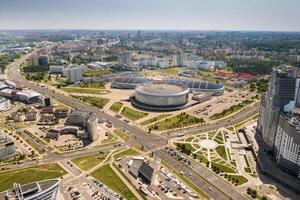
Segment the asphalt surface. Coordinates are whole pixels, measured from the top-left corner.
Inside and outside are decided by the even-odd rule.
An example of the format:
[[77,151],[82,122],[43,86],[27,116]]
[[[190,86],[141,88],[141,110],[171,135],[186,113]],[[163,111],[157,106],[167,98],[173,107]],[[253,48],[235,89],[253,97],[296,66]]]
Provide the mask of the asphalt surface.
[[[221,120],[214,124],[210,124],[177,131],[170,133],[166,138],[159,135],[149,134],[141,129],[130,125],[93,107],[78,101],[68,96],[63,95],[28,81],[19,73],[18,68],[31,55],[27,54],[10,65],[8,69],[8,77],[18,85],[30,88],[42,94],[50,97],[62,103],[78,109],[79,110],[89,112],[93,112],[101,120],[109,121],[117,128],[124,130],[129,134],[133,134],[135,142],[136,141],[150,151],[156,150],[166,145],[168,139],[175,137],[181,134],[193,134],[205,131],[213,130],[222,127],[226,127],[235,123],[246,119],[253,114],[258,111],[259,106],[257,105],[250,109],[237,114],[229,120]],[[219,177],[213,174],[210,170],[203,167],[200,167],[193,164],[196,170],[192,171],[188,169],[184,165],[167,154],[156,153],[161,159],[169,162],[170,166],[176,169],[182,168],[189,171],[193,175],[185,174],[186,178],[195,183],[202,189],[216,199],[245,199],[245,197],[236,191],[234,187],[226,183]],[[63,159],[77,157],[83,155],[87,155],[93,152],[96,152],[103,148],[98,149],[84,150],[78,153],[62,154],[49,153],[45,158],[41,160],[41,163],[45,163]],[[200,174],[202,178],[209,180],[209,182],[199,179]],[[224,198],[224,193],[230,198]],[[114,148],[113,146],[108,148]]]
[[180,172],[180,171],[184,172],[184,176],[191,180],[194,184],[200,188],[215,200],[234,199],[238,199],[240,200],[247,199],[236,190],[230,185],[226,182],[205,168],[201,166],[195,162],[191,159],[187,158],[191,163],[190,168],[182,164],[177,160],[169,155],[166,151],[162,150],[155,151],[155,155],[162,159],[166,163],[171,166],[175,169]]

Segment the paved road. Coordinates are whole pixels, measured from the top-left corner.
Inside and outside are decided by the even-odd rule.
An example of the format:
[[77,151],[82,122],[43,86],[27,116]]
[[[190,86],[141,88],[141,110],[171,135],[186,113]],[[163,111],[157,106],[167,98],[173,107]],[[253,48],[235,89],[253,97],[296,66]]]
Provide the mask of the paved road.
[[218,199],[222,200],[227,199],[237,199],[242,200],[247,198],[242,195],[230,185],[219,177],[214,174],[205,168],[201,166],[192,160],[188,158],[191,162],[191,168],[188,167],[182,164],[172,157],[164,150],[159,150],[155,152],[155,155],[161,158],[165,162],[172,167],[178,171],[184,172],[184,175],[205,192],[214,199],[218,200]]
[[[151,151],[159,148],[166,145],[169,138],[174,137],[179,134],[188,134],[199,133],[199,131],[204,131],[216,129],[222,127],[231,125],[239,121],[246,119],[253,113],[257,112],[258,106],[243,112],[234,116],[233,120],[223,120],[216,123],[178,131],[171,134],[166,138],[158,135],[149,134],[142,130],[136,127],[130,125],[122,121],[99,110],[92,106],[87,105],[72,98],[68,96],[63,95],[50,90],[39,86],[35,83],[30,82],[26,80],[22,76],[18,71],[18,67],[30,56],[30,54],[23,57],[10,65],[8,69],[8,77],[13,81],[22,86],[30,88],[44,95],[48,96],[57,100],[65,104],[83,111],[92,112],[97,115],[100,120],[104,120],[109,121],[116,127],[127,131],[128,134],[135,134],[135,140],[137,141],[147,149]],[[211,181],[211,184],[202,182],[201,183],[192,176],[185,176],[189,179],[194,182],[199,182],[199,185],[201,189],[210,187],[210,185],[213,184],[213,192],[209,192],[209,194],[216,193],[222,188],[224,188],[217,183],[223,183],[223,181],[220,177],[216,176],[209,171],[209,169],[201,168],[202,169],[196,172],[202,173],[207,175],[204,176]],[[233,192],[227,195],[232,195],[232,199],[243,199],[244,197],[235,190],[233,186],[229,185],[222,190]],[[48,162],[56,160],[61,159],[62,155],[56,154],[50,154],[41,162]],[[169,163],[174,168],[184,167],[184,165],[179,162],[175,160]],[[174,159],[168,155],[158,154],[158,156],[164,160]],[[81,154],[86,154],[90,153],[95,150],[86,150]],[[79,155],[70,154],[67,157],[71,158]],[[213,195],[218,199],[218,195]],[[195,172],[191,172],[191,173],[195,175]]]

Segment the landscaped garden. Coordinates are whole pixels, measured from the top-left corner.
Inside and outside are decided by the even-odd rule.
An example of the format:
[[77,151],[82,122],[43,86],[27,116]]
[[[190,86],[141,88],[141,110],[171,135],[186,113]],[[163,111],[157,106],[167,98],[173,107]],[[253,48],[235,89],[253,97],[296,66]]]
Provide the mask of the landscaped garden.
[[203,118],[197,118],[188,114],[184,112],[180,114],[172,117],[171,118],[167,118],[154,124],[149,127],[150,130],[161,131],[169,130],[170,129],[181,128],[192,125],[199,124],[204,124],[204,122]]
[[115,102],[110,108],[110,110],[116,113],[118,113],[123,106],[123,103],[119,102]]
[[216,174],[220,174],[225,175],[226,173],[226,179],[231,182],[235,185],[239,185],[244,183],[248,181],[248,180],[237,172],[236,162],[233,160],[231,160],[230,152],[226,145],[226,133],[222,129],[212,132],[208,132],[186,137],[180,139],[173,142],[176,146],[177,150],[191,157],[197,161],[201,164],[212,169]]
[[128,107],[124,107],[121,112],[121,115],[129,119],[134,121],[144,117],[148,115],[148,113],[143,112],[132,109]]
[[168,117],[172,115],[173,114],[162,114],[160,115],[159,115],[150,119],[144,121],[139,124],[143,125],[147,125],[155,122]]

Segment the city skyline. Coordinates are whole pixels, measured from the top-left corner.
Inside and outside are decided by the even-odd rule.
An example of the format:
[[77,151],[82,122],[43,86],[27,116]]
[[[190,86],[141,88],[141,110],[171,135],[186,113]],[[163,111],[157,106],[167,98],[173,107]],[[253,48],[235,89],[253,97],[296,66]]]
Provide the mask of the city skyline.
[[300,31],[299,21],[295,20],[300,18],[300,13],[297,11],[300,6],[300,2],[295,0],[289,0],[284,2],[277,0],[272,1],[272,4],[267,0],[260,1],[242,2],[235,0],[225,1],[215,0],[208,2],[204,2],[192,0],[182,1],[177,1],[166,0],[162,2],[155,0],[150,2],[146,1],[130,0],[116,0],[108,2],[103,0],[97,1],[94,0],[82,1],[55,0],[51,1],[47,0],[43,1],[29,0],[25,1],[15,0],[10,1],[2,0],[0,10],[0,29],[87,29],[142,30],[221,30],[254,31]]

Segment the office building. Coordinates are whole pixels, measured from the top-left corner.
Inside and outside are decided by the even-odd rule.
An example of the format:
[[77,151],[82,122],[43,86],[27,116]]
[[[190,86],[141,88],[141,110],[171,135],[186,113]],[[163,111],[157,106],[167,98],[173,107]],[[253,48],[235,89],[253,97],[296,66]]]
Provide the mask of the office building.
[[68,82],[73,83],[81,81],[83,79],[83,75],[82,68],[81,66],[75,66],[73,67],[69,67],[67,70],[67,78]]
[[269,84],[269,88],[266,96],[263,96],[261,102],[262,105],[260,109],[260,116],[258,122],[258,130],[262,135],[262,137],[266,145],[271,149],[273,148],[277,126],[279,118],[279,112],[288,113],[292,112],[295,102],[295,93],[297,74],[297,68],[289,66],[281,66],[277,68],[273,68],[270,79]]
[[94,141],[98,139],[99,138],[98,129],[98,119],[96,115],[92,115],[88,118],[87,123],[87,131],[92,142],[93,141]]
[[60,75],[65,76],[67,75],[67,71],[66,67],[62,65],[56,66],[57,65],[53,66],[55,65],[50,65],[49,68],[50,73],[53,74],[62,74]]

